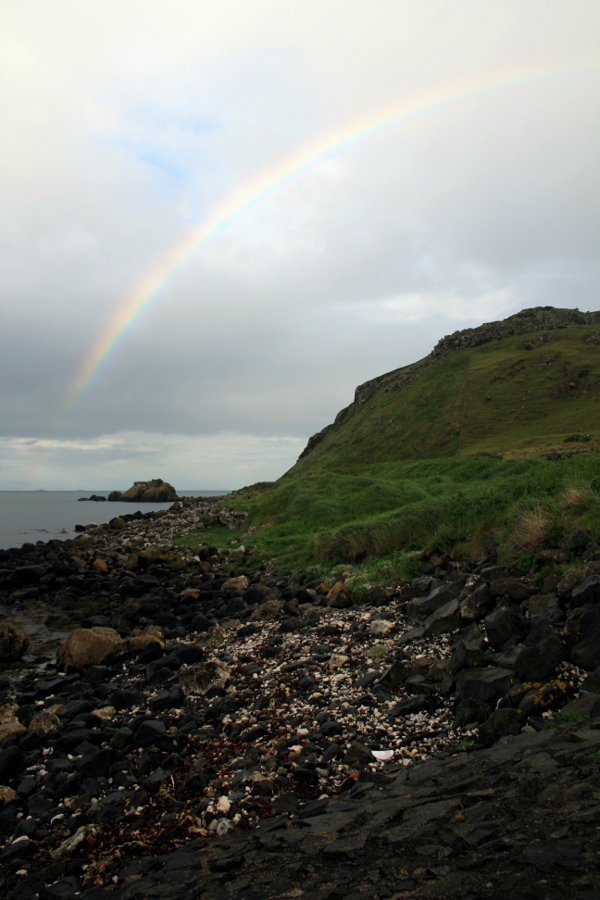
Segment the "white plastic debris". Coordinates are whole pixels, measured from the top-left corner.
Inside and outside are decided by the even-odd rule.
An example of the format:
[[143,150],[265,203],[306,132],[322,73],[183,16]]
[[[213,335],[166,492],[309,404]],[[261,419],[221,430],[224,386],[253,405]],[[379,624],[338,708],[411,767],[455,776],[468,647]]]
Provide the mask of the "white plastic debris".
[[387,762],[393,758],[394,754],[394,750],[372,750],[371,752],[374,757],[379,761]]

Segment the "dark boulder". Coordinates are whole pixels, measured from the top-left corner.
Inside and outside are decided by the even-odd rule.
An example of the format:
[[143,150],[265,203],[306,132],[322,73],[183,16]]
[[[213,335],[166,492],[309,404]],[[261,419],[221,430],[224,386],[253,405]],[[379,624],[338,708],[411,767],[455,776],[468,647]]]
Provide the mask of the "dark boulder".
[[532,630],[526,642],[514,661],[514,669],[519,678],[523,681],[538,681],[544,678],[565,658],[565,646],[558,631],[548,621],[544,621]]
[[499,606],[484,618],[484,622],[489,642],[492,648],[500,651],[511,638],[519,640],[527,633],[528,625],[526,620],[514,606]]
[[479,739],[485,746],[489,746],[494,743],[502,737],[509,734],[515,735],[519,733],[526,720],[526,717],[523,712],[517,709],[509,708],[501,708],[493,711],[489,718],[479,727]]
[[484,703],[471,697],[467,697],[458,703],[455,710],[454,727],[463,729],[472,724],[480,724],[488,719],[492,711],[492,707],[489,703]]
[[494,703],[508,692],[511,686],[514,675],[514,671],[493,667],[465,669],[458,673],[456,681],[457,686],[455,700],[457,708],[461,701],[470,697],[483,703]]
[[493,580],[490,585],[490,591],[493,596],[498,597],[508,596],[513,602],[518,603],[528,599],[535,592],[531,585],[515,577],[506,577]]
[[600,575],[593,575],[588,578],[582,583],[573,588],[571,592],[571,599],[570,604],[572,608],[578,607],[583,605],[596,603],[600,601]]
[[580,633],[582,638],[573,649],[573,662],[577,665],[587,669],[593,669],[600,665],[600,604],[585,608],[579,620]]
[[495,600],[486,584],[482,584],[461,602],[460,611],[461,619],[467,624],[471,622],[478,622],[491,612],[494,608],[495,604]]

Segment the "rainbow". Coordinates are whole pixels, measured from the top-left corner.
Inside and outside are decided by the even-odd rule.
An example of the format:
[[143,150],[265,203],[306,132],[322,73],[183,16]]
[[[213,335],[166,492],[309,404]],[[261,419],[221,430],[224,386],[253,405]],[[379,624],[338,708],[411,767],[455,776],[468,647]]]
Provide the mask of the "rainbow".
[[562,67],[514,67],[489,73],[485,76],[435,87],[415,95],[396,106],[363,118],[342,129],[336,131],[287,158],[228,198],[206,221],[191,230],[182,242],[152,271],[146,275],[126,298],[86,355],[70,386],[67,408],[72,407],[90,386],[98,374],[109,362],[144,313],[148,312],[167,286],[194,254],[214,240],[242,216],[261,205],[324,162],[351,152],[364,143],[373,140],[415,120],[455,104],[550,78],[597,73],[600,67],[596,61],[585,65]]

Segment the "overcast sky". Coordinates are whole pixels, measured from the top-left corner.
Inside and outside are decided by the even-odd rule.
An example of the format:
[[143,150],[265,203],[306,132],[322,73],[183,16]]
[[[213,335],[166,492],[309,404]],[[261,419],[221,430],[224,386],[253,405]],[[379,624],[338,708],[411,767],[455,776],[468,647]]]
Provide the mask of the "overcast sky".
[[[4,0],[0,9],[1,102],[0,289],[1,435],[0,488],[125,488],[135,479],[160,476],[181,488],[231,488],[280,475],[292,465],[308,438],[351,401],[356,384],[424,356],[441,336],[539,304],[600,310],[598,246],[600,130],[600,5],[593,1],[511,0],[316,0]],[[441,95],[458,81],[472,86],[471,91],[319,165],[243,216],[197,253],[172,280],[74,405],[67,400],[73,380],[116,311],[155,267],[236,192],[328,135],[361,129],[361,122],[426,95]],[[484,87],[504,72],[511,83],[499,91]]]

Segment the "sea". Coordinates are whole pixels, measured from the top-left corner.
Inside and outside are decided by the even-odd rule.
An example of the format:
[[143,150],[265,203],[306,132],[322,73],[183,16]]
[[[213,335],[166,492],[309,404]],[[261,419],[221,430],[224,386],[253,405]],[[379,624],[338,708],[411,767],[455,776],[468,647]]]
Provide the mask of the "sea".
[[[169,508],[173,502],[161,503],[99,502],[81,502],[80,498],[94,494],[107,497],[111,490],[96,489],[85,491],[0,491],[0,549],[19,547],[24,543],[34,543],[56,539],[61,540],[76,537],[75,525],[102,524],[119,515],[134,513],[139,509],[143,512]],[[230,492],[226,490],[182,490],[178,490],[179,496],[220,496]]]

